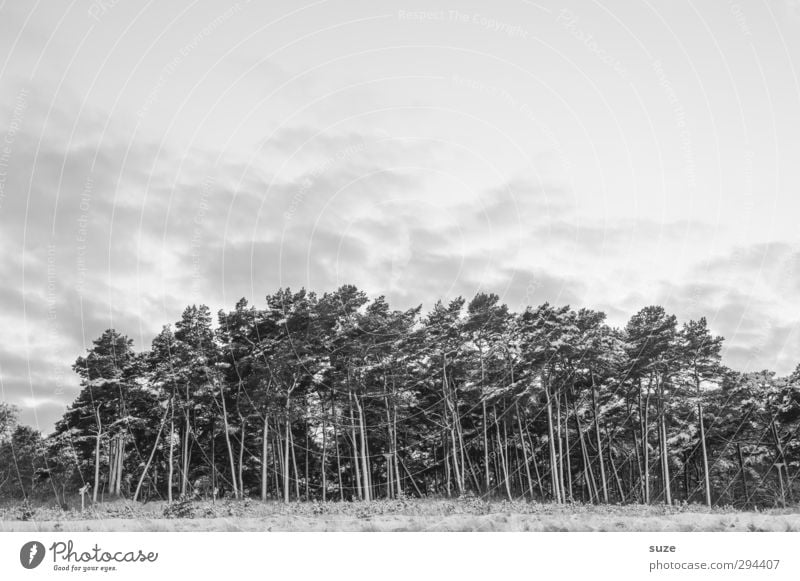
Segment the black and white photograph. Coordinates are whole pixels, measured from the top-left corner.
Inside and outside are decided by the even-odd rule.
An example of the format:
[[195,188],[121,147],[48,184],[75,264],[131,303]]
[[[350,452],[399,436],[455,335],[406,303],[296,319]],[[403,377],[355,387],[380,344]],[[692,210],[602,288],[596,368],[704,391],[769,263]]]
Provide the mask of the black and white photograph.
[[[487,569],[505,544],[522,566],[526,543],[562,577],[593,570],[603,578],[690,577],[796,579],[800,568],[791,551],[800,522],[800,0],[584,0],[268,1],[0,0],[0,577],[11,579],[64,575],[124,579],[177,572],[202,580],[242,547],[240,567],[287,544],[297,567],[269,575],[336,579],[531,576],[536,569]],[[615,574],[611,562],[611,546],[638,562]]]

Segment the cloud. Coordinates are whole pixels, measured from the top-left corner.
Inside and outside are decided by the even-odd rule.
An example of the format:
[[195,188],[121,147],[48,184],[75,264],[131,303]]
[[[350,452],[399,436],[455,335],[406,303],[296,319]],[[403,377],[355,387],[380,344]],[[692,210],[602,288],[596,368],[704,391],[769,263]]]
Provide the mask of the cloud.
[[660,222],[653,219],[586,218],[568,186],[541,180],[535,170],[497,178],[488,188],[463,178],[449,164],[458,155],[439,142],[403,139],[379,131],[321,130],[303,124],[276,132],[250,157],[196,148],[184,151],[134,138],[115,124],[105,130],[103,117],[90,112],[76,123],[61,107],[45,120],[49,106],[31,93],[11,161],[0,218],[4,259],[0,266],[0,298],[5,308],[0,315],[0,364],[5,398],[23,407],[23,420],[49,428],[76,394],[77,382],[69,367],[99,333],[112,326],[134,338],[138,349],[145,349],[161,325],[176,320],[186,303],[203,302],[214,308],[230,308],[241,295],[258,304],[278,287],[304,287],[323,292],[351,282],[374,296],[382,294],[399,309],[484,291],[497,293],[514,310],[546,302],[605,310],[613,324],[621,325],[643,305],[661,303],[684,319],[707,315],[715,332],[727,335],[726,363],[743,368],[772,367],[784,373],[794,367],[798,344],[797,320],[787,318],[800,285],[797,248],[786,242],[737,248],[709,246],[707,225],[695,220]]

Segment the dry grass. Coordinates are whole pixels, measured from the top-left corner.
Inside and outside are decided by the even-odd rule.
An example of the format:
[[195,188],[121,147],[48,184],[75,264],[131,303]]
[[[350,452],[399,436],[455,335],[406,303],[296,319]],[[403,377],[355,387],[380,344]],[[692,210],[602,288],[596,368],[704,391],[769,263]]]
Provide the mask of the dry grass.
[[31,514],[23,515],[17,507],[0,508],[0,531],[498,531],[793,531],[800,532],[800,509],[791,509],[745,512],[726,508],[708,509],[698,506],[669,507],[632,505],[626,506],[556,505],[520,502],[492,502],[474,498],[455,500],[393,500],[368,503],[354,502],[264,503],[253,501],[194,502],[185,504],[185,518],[166,518],[166,503],[135,504],[122,501],[104,504],[84,512],[42,507],[34,508]]

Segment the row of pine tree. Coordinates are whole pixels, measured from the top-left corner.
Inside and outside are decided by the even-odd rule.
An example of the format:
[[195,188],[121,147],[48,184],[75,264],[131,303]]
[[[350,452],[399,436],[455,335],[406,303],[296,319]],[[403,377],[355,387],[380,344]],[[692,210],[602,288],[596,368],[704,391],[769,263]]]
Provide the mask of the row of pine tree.
[[660,306],[644,307],[621,330],[608,325],[602,312],[544,305],[515,314],[492,293],[437,304],[424,316],[419,308],[399,311],[349,285],[322,295],[283,288],[267,298],[263,309],[240,300],[231,312],[220,311],[216,326],[207,307],[188,306],[175,326],[164,326],[148,351],[136,352],[130,339],[114,330],[106,330],[72,366],[81,379],[81,391],[48,437],[15,422],[15,409],[0,405],[0,497],[14,498],[48,497],[64,503],[83,489],[97,502],[114,497],[142,500],[197,496],[294,500],[370,500],[379,498],[468,495],[562,503],[662,503],[695,502],[743,507],[785,505],[795,501],[800,470],[800,368],[788,378],[770,372],[738,373],[721,365],[722,338],[712,335],[705,319],[680,324]]

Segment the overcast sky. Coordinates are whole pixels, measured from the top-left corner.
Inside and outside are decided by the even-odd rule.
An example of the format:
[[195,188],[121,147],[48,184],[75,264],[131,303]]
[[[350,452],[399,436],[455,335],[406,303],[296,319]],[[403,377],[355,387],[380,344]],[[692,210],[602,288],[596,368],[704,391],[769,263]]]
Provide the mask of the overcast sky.
[[116,327],[145,349],[162,324],[175,321],[189,302],[230,309],[242,295],[258,304],[280,285],[325,291],[350,282],[373,295],[383,294],[398,308],[485,291],[497,292],[515,310],[545,301],[604,310],[618,326],[644,305],[661,304],[684,320],[706,315],[714,332],[726,336],[725,362],[741,371],[768,368],[788,374],[800,360],[800,0],[606,1],[390,2],[135,2],[127,0],[52,2],[0,0],[0,396],[22,408],[22,419],[48,432],[78,391],[70,365],[105,328]]

